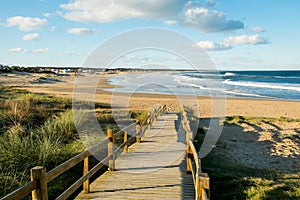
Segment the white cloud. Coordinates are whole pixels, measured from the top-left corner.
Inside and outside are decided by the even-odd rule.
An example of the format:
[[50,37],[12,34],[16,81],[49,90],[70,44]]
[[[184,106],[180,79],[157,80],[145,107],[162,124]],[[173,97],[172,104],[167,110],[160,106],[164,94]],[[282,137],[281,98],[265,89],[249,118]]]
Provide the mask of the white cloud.
[[100,23],[111,22],[125,19],[134,18],[162,19],[168,18],[177,15],[182,9],[186,1],[184,0],[125,0],[101,0],[103,1],[95,0],[75,0],[74,2],[67,4],[63,4],[59,6],[66,11],[63,15],[66,19],[74,21],[87,22],[93,22]]
[[55,31],[56,29],[55,25],[54,27],[53,25],[50,29],[51,32]]
[[233,47],[229,44],[223,43],[217,43],[210,41],[201,41],[196,44],[198,45],[202,48],[209,51],[217,51],[228,50],[232,48]]
[[23,48],[17,47],[19,48],[13,48],[8,50],[9,52],[20,53],[43,53],[48,51],[50,49],[46,48],[42,48],[33,50],[27,50]]
[[47,20],[46,19],[36,18],[27,17],[17,16],[13,16],[15,17],[8,18],[6,21],[6,26],[8,27],[12,27],[16,26],[17,27],[22,31],[26,31],[39,30],[46,24],[47,24]]
[[31,53],[41,53],[48,52],[49,49],[47,48],[39,48],[41,49],[37,49],[29,51]]
[[57,54],[63,56],[77,56],[82,54],[78,52],[66,52],[58,51]]
[[43,16],[47,18],[49,18],[53,15],[50,13],[44,13]]
[[35,33],[31,33],[33,34],[27,34],[22,37],[22,40],[27,41],[35,40],[39,40],[40,38],[39,34]]
[[164,21],[164,24],[168,25],[172,25],[177,23],[177,21],[175,20],[168,20]]
[[233,48],[233,44],[241,45],[245,45],[249,44],[253,45],[266,44],[268,43],[268,40],[265,38],[260,37],[260,35],[256,34],[258,35],[244,35],[225,38],[224,41],[219,43],[210,41],[201,41],[196,44],[198,45],[202,48],[209,51],[217,51],[228,50]]
[[257,35],[245,35],[230,37],[224,40],[225,43],[230,44],[252,44],[256,45],[261,44],[265,44],[269,43],[267,39],[266,38],[262,38],[260,35],[256,34]]
[[225,14],[221,12],[215,11],[211,11],[205,8],[201,7],[190,6],[190,7],[186,9],[184,13],[185,17],[186,18],[182,21],[183,25],[190,26],[200,30],[204,32],[219,32],[235,30],[244,28],[244,25],[242,21],[236,20],[229,20],[227,19]]
[[26,50],[22,48],[19,47],[17,48],[8,49],[9,52],[19,53],[24,52],[26,52]]
[[259,26],[254,26],[256,27],[252,27],[251,30],[257,33],[264,32],[266,31],[261,27]]
[[98,31],[94,29],[80,28],[70,28],[72,29],[68,29],[68,33],[70,34],[79,35],[89,35],[98,33]]
[[103,23],[112,22],[127,19],[137,18],[142,19],[152,19],[161,20],[168,25],[176,23],[180,25],[193,27],[204,32],[218,32],[234,30],[243,28],[244,26],[243,22],[236,20],[228,20],[225,14],[217,11],[211,11],[205,8],[205,4],[208,7],[213,6],[216,4],[214,0],[206,0],[202,7],[200,3],[183,0],[125,0],[74,0],[73,2],[66,4],[61,4],[60,6],[64,11],[59,13],[65,18],[69,20],[90,23],[88,22]]

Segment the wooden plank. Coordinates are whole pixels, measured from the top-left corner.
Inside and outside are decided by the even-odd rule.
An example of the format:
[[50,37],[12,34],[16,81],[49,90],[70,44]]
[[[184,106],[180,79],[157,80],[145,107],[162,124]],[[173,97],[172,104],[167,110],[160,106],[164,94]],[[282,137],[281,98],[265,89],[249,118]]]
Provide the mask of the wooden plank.
[[107,172],[94,181],[90,186],[91,193],[87,194],[82,193],[75,199],[171,199],[195,199],[195,191],[192,176],[186,174],[186,144],[185,131],[181,128],[177,112],[158,117],[156,121],[149,130],[145,131],[144,135],[140,143],[136,143],[128,147],[128,153],[122,153],[115,161],[116,172]]

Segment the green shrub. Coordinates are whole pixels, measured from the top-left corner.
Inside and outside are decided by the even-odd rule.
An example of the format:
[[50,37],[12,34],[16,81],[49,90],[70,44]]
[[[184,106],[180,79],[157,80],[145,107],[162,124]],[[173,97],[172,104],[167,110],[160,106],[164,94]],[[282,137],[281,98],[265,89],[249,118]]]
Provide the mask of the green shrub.
[[38,133],[39,134],[46,138],[48,138],[52,140],[63,141],[65,144],[74,139],[77,138],[77,133],[75,123],[74,125],[72,110],[67,110],[66,112],[62,113],[57,117],[54,119],[50,119],[47,121],[39,128]]
[[149,115],[150,115],[148,111],[139,111],[141,112],[137,112],[136,119],[140,121],[142,123],[147,119]]

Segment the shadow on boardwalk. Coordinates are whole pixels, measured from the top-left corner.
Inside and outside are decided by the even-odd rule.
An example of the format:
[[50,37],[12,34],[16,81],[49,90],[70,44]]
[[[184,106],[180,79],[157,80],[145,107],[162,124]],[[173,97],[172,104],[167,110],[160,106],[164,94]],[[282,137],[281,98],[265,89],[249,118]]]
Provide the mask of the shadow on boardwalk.
[[164,199],[178,199],[183,200],[195,198],[194,193],[194,188],[192,176],[186,173],[186,162],[185,160],[186,154],[185,133],[180,124],[180,115],[177,113],[167,113],[159,117],[150,130],[146,131],[141,143],[136,143],[129,147],[128,153],[122,153],[116,160],[116,167],[117,171],[111,172],[107,172],[94,181],[91,185],[91,193],[87,194],[80,194],[76,199]]

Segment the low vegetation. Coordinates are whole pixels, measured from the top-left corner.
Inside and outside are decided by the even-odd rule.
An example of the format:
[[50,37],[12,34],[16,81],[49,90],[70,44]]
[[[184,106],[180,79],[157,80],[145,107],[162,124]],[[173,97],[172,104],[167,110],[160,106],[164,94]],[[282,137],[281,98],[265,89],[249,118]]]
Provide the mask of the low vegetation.
[[148,112],[142,111],[138,111],[136,116],[135,117],[136,119],[142,123],[146,121],[145,120],[149,117],[150,114]]
[[[70,99],[34,94],[24,91],[1,86],[0,119],[0,185],[2,186],[0,190],[0,196],[3,196],[28,182],[29,180],[29,172],[30,168],[39,165],[45,166],[49,170],[73,156],[82,151],[84,147],[76,138],[76,129],[73,121],[71,109],[72,105]],[[52,189],[50,186],[50,197],[53,197]]]
[[[45,166],[48,171],[67,160],[73,156],[83,151],[85,147],[79,139],[76,129],[76,124],[74,124],[71,99],[50,96],[31,93],[21,90],[0,86],[1,93],[0,108],[0,183],[1,187],[0,192],[0,198],[28,182],[31,168],[38,165]],[[56,197],[82,175],[82,166],[76,167],[49,184],[49,198],[52,199]],[[100,103],[96,103],[96,115],[104,131],[108,128],[112,128],[116,131],[118,130],[109,106]]]
[[239,116],[229,116],[225,118],[225,123],[234,124],[251,123],[255,124],[260,125],[264,122],[300,122],[300,119],[296,119],[284,117],[283,116],[279,118],[273,118],[261,117],[257,117]]
[[[209,174],[211,182],[211,199],[235,199],[268,200],[296,199],[300,199],[300,172],[296,173],[285,173],[270,169],[259,169],[249,166],[243,165],[223,156],[216,151],[222,151],[222,149],[214,149],[209,155],[202,159],[202,169],[204,172]],[[300,119],[291,119],[282,117],[278,118],[248,117],[234,116],[225,118],[225,125],[232,125],[230,124],[240,125],[244,123],[258,126],[263,123],[278,122],[300,122]],[[199,142],[194,145],[199,149],[203,140],[205,131],[200,128],[195,139]],[[299,135],[279,135],[279,137],[296,139],[299,140]],[[217,146],[221,147],[223,146],[222,141],[219,140]]]
[[209,174],[211,181],[211,191],[212,199],[250,199],[254,200],[271,199],[276,199],[280,200],[285,199],[300,199],[300,187],[299,174],[284,174],[276,171],[270,170],[257,169],[240,165],[229,160],[212,153],[203,159],[202,163],[204,171]]

